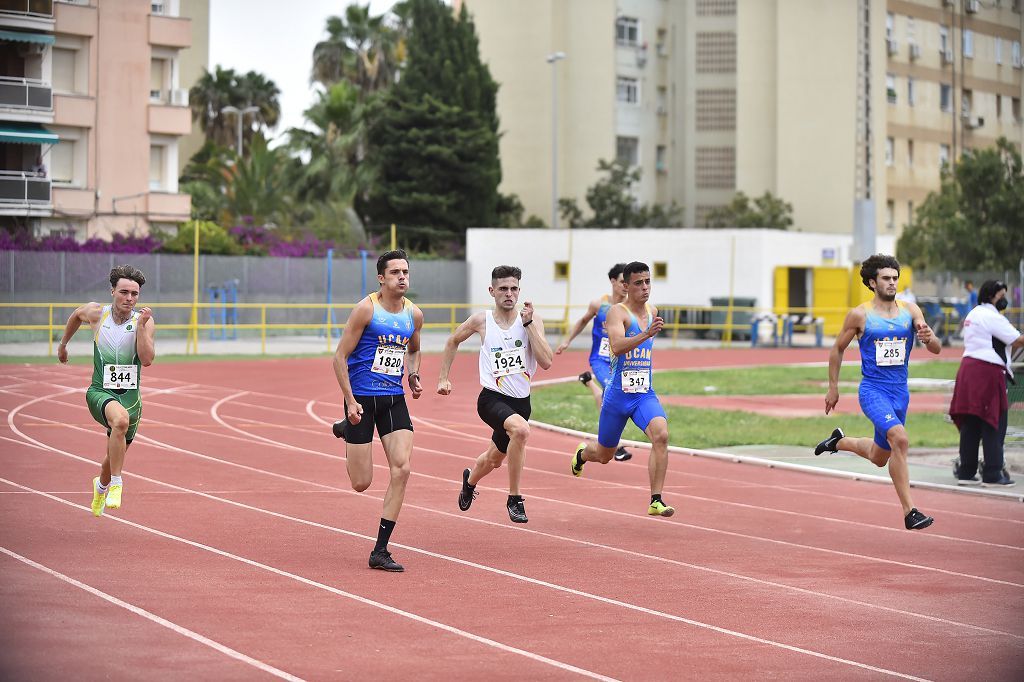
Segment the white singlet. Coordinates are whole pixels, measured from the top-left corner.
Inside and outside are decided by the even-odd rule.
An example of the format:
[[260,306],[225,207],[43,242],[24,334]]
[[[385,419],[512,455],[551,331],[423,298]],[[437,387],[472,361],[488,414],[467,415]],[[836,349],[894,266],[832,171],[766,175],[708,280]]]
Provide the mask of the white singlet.
[[527,398],[530,394],[530,379],[536,372],[537,364],[528,340],[528,330],[523,326],[521,317],[517,314],[510,328],[506,330],[501,328],[494,319],[492,311],[486,311],[486,330],[480,352],[479,368],[481,387],[515,398]]

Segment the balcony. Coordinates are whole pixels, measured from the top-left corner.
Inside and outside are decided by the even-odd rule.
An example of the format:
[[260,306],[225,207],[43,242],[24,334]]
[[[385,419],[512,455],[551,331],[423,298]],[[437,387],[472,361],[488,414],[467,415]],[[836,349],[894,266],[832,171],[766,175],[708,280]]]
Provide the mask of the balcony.
[[187,221],[191,215],[191,196],[187,194],[176,194],[152,191],[147,196],[147,213],[150,220],[161,222],[178,222]]
[[179,135],[188,135],[192,130],[191,109],[185,106],[166,105],[151,101],[149,105],[148,118],[148,132],[152,134]]
[[150,45],[156,45],[182,49],[191,46],[191,20],[186,18],[157,15],[149,15],[149,41]]
[[53,0],[0,0],[0,24],[6,27],[24,29],[49,31],[53,30],[54,23]]
[[50,83],[36,79],[0,76],[0,107],[12,109],[23,109],[52,115],[53,108],[52,89]]
[[0,170],[0,215],[47,215],[52,211],[51,196],[51,180],[40,173],[28,171],[16,171]]

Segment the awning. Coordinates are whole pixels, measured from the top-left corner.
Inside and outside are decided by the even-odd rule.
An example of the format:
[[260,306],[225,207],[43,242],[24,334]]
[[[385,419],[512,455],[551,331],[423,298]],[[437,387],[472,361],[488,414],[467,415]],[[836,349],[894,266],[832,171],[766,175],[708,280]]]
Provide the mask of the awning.
[[55,39],[54,35],[0,30],[0,40],[43,44],[50,45],[54,44]]
[[59,142],[58,135],[37,124],[26,123],[0,122],[0,142],[9,143],[34,144],[55,144]]

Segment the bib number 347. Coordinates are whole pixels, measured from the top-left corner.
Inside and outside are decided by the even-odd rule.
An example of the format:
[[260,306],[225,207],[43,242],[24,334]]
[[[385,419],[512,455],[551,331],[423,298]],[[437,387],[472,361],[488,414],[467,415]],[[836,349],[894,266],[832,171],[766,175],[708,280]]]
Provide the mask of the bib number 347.
[[627,370],[622,372],[621,377],[622,391],[625,393],[647,393],[650,389],[650,372],[646,370]]

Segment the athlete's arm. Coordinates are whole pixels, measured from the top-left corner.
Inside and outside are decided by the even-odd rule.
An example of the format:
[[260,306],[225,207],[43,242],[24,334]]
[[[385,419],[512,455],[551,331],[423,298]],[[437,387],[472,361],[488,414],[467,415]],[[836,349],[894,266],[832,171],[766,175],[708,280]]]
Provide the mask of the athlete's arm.
[[535,315],[533,306],[530,301],[526,301],[520,313],[524,326],[530,320],[534,321],[530,325],[526,326],[530,347],[539,366],[545,370],[550,369],[553,358],[553,354],[545,336],[543,323],[539,316]]
[[155,321],[152,315],[152,311],[148,306],[141,309],[138,321],[139,332],[136,336],[136,349],[141,365],[147,367],[151,365],[155,358]]
[[629,314],[617,305],[609,309],[606,325],[609,337],[609,344],[611,352],[615,355],[622,355],[638,347],[647,340],[657,335],[663,327],[664,320],[656,315],[656,309],[652,309],[654,313],[652,323],[641,333],[632,337],[625,337],[629,322]]
[[923,313],[917,304],[912,302],[906,302],[908,310],[911,314],[914,328],[916,329],[917,338],[932,354],[939,354],[941,351],[941,341],[934,335],[933,331],[926,322]]
[[408,369],[408,380],[413,399],[418,399],[421,395],[423,391],[419,373],[421,357],[420,348],[420,335],[424,319],[422,311],[417,307],[413,305],[414,332],[408,344],[406,365]]
[[353,394],[349,376],[347,359],[355,349],[362,335],[372,318],[373,307],[368,298],[362,300],[353,310],[344,326],[343,333],[336,350],[333,360],[333,365],[337,380],[343,394],[343,398],[347,406],[347,412],[346,416],[350,424],[358,424],[361,419],[362,407],[356,400]]
[[437,388],[437,393],[443,395],[449,395],[453,389],[448,376],[457,351],[460,345],[475,333],[484,335],[486,328],[486,313],[480,312],[472,315],[451,334],[446,341],[442,359]]
[[98,322],[102,311],[102,305],[95,302],[89,302],[77,308],[68,318],[63,335],[57,349],[57,356],[60,363],[65,364],[68,360],[67,344],[79,329],[84,321],[92,326]]
[[592,319],[596,316],[600,308],[600,299],[590,302],[587,310],[581,318],[576,323],[571,332],[558,346],[555,353],[560,354],[569,346],[576,336],[578,336]]
[[829,414],[835,407],[839,399],[838,385],[840,370],[843,358],[843,354],[849,345],[862,331],[866,318],[863,308],[858,307],[851,310],[846,317],[843,327],[832,348],[829,355],[829,387],[827,391],[825,402],[825,414]]

